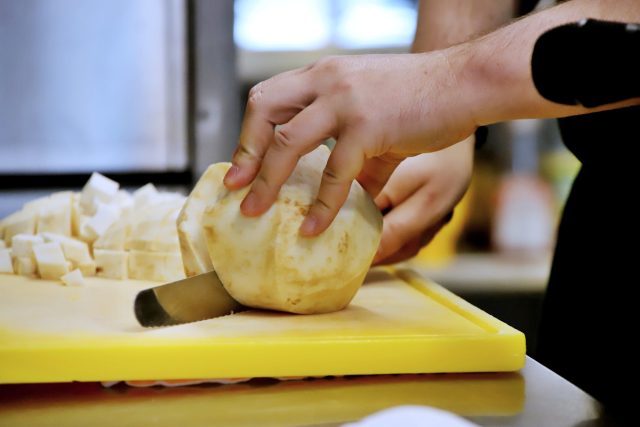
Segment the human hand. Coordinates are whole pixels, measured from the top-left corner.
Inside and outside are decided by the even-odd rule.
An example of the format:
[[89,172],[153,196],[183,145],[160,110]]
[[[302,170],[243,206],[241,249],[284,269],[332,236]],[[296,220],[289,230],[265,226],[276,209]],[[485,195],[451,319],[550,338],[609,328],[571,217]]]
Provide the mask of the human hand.
[[328,227],[347,197],[353,179],[357,179],[373,197],[380,191],[395,168],[407,156],[443,148],[472,134],[476,125],[463,99],[452,65],[452,58],[444,51],[424,54],[347,56],[325,58],[308,67],[281,74],[259,84],[251,90],[238,147],[233,157],[233,165],[225,177],[225,185],[232,190],[253,183],[241,206],[242,213],[254,217],[265,212],[274,202],[281,186],[290,175],[300,157],[316,148],[325,138],[334,137],[337,142],[325,168],[318,195],[300,229],[302,235],[311,236],[319,234]]
[[384,217],[382,239],[374,260],[374,265],[399,262],[415,256],[422,247],[429,243],[438,232],[450,219],[453,208],[461,200],[469,185],[473,166],[473,156],[474,136],[438,152],[424,154],[406,159],[399,165],[375,200],[380,210],[387,211]]

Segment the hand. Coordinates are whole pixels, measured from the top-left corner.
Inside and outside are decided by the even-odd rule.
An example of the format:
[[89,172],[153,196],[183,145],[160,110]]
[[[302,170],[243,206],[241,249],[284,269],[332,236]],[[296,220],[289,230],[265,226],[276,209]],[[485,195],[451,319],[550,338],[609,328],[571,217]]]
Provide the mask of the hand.
[[450,219],[450,215],[455,205],[459,202],[469,186],[473,165],[473,156],[474,136],[441,151],[424,154],[404,160],[393,173],[385,186],[375,200],[380,209],[387,212],[384,217],[383,231],[380,245],[373,264],[388,264],[403,261],[416,255],[421,248],[430,242],[437,233]]
[[301,235],[311,236],[319,234],[328,227],[347,197],[351,183],[356,178],[373,197],[380,191],[395,168],[407,156],[443,148],[472,134],[477,126],[465,106],[456,77],[452,74],[451,61],[442,51],[425,54],[348,56],[326,58],[308,67],[284,73],[257,85],[251,90],[238,147],[233,157],[233,165],[225,177],[225,185],[232,190],[254,183],[241,206],[242,213],[249,216],[261,215],[273,204],[281,187],[293,170],[299,157],[311,151],[329,136],[338,140],[325,168],[317,198],[301,227]]

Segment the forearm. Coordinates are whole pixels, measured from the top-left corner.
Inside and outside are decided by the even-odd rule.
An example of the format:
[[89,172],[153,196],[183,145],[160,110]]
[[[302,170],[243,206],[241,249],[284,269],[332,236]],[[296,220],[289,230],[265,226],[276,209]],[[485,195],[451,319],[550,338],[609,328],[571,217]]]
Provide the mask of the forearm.
[[423,52],[446,48],[469,40],[496,29],[513,18],[518,0],[421,0],[419,4],[417,26],[414,41],[411,48],[411,52]]
[[526,17],[479,39],[458,45],[446,50],[446,56],[450,63],[456,80],[462,92],[469,95],[460,100],[473,116],[476,125],[484,125],[512,119],[562,117],[615,108],[640,103],[638,99],[607,105],[593,109],[588,109],[581,106],[570,106],[553,103],[542,98],[534,86],[531,74],[531,58],[534,45],[539,36],[551,28],[585,18],[591,18],[624,22],[640,22],[640,0],[574,0]]

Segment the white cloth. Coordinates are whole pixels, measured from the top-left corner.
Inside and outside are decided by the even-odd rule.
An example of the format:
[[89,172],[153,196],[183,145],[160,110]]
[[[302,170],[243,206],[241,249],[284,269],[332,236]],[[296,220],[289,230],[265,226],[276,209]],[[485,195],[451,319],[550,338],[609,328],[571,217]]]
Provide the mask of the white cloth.
[[409,427],[479,427],[478,425],[449,412],[425,406],[399,406],[377,412],[357,422],[344,425],[343,427],[394,427],[396,426]]

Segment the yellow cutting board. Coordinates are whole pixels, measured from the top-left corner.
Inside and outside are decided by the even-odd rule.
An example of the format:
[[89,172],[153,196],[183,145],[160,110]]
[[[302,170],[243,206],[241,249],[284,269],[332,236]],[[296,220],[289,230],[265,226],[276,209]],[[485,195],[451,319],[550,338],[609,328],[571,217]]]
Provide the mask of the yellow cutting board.
[[146,329],[138,325],[133,314],[133,301],[138,291],[158,284],[149,282],[117,281],[93,278],[82,288],[65,287],[58,283],[5,275],[0,277],[0,383],[256,377],[316,376],[362,374],[513,371],[525,366],[525,339],[522,333],[492,317],[437,285],[408,270],[397,271],[377,269],[370,272],[365,283],[347,309],[335,313],[316,315],[296,315],[255,310],[200,322],[163,328]]

